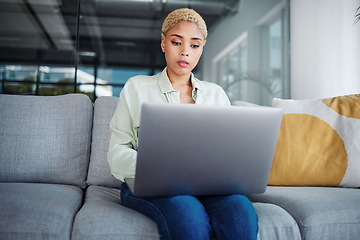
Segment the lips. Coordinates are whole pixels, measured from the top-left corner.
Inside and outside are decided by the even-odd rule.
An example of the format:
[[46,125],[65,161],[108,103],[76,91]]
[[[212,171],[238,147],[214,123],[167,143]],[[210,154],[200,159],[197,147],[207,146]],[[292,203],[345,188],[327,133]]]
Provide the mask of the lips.
[[189,62],[182,60],[177,62],[180,67],[187,67],[189,64]]

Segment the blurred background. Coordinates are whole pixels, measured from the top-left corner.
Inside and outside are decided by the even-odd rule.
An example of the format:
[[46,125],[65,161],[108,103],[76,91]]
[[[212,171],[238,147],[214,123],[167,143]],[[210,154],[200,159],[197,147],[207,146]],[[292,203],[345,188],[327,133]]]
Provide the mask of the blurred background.
[[0,0],[0,92],[8,94],[55,95],[77,92],[85,93],[94,100],[100,96],[118,96],[127,79],[135,75],[152,75],[161,71],[166,65],[160,46],[162,23],[168,13],[178,8],[185,7],[193,8],[201,14],[208,25],[209,35],[201,61],[193,73],[202,80],[216,82],[224,88],[232,101],[240,100],[269,105],[272,97],[286,97],[289,93],[289,2],[280,0],[225,0],[221,1],[209,0]]
[[[136,75],[152,75],[161,71],[166,65],[163,53],[160,48],[160,34],[162,22],[169,12],[182,7],[193,8],[202,15],[208,26],[209,34],[203,55],[194,73],[199,79],[214,82],[222,86],[232,101],[246,101],[262,105],[270,105],[273,97],[288,98],[295,92],[291,88],[290,71],[293,58],[290,46],[290,12],[295,16],[305,12],[313,8],[298,8],[305,1],[295,0],[117,0],[0,0],[0,93],[8,94],[47,95],[56,95],[70,93],[85,93],[93,100],[101,96],[119,96],[121,89],[129,78]],[[349,12],[356,8],[357,0],[352,0]],[[323,1],[319,8],[329,4]],[[309,4],[315,5],[310,0],[304,0]],[[308,22],[309,27],[315,22]],[[318,12],[312,14],[317,17]]]

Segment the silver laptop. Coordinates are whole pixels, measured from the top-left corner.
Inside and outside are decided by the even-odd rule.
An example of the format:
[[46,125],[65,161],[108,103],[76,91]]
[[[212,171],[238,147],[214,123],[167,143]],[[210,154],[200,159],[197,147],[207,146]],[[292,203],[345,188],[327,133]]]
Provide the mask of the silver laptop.
[[125,179],[134,195],[141,196],[204,195],[244,194],[263,193],[266,188],[274,154],[283,113],[281,109],[266,107],[213,106],[190,104],[173,104],[143,103],[141,113],[137,161],[135,179]]

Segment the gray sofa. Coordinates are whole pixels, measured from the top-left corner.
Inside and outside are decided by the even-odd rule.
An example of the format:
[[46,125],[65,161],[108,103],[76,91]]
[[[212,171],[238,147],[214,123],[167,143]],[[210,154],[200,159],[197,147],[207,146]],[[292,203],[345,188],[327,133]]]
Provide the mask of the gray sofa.
[[[0,239],[85,239],[122,239],[126,240],[159,239],[156,224],[144,215],[120,205],[119,189],[121,182],[111,176],[106,158],[110,136],[109,123],[117,103],[117,97],[100,97],[93,104],[87,96],[79,94],[46,97],[30,96],[0,95]],[[258,239],[317,239],[360,239],[360,189],[313,187],[273,187],[269,186],[264,194],[248,196],[252,201],[259,218],[259,230]]]

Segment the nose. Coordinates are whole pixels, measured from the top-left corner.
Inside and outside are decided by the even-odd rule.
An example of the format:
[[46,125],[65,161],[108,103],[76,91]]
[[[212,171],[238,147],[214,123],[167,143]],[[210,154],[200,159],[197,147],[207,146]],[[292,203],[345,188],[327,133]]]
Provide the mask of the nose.
[[180,55],[183,56],[189,56],[189,55],[188,51],[186,47],[183,47],[180,52]]

